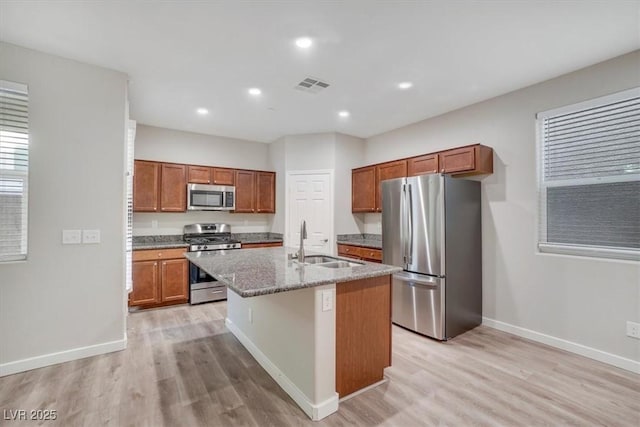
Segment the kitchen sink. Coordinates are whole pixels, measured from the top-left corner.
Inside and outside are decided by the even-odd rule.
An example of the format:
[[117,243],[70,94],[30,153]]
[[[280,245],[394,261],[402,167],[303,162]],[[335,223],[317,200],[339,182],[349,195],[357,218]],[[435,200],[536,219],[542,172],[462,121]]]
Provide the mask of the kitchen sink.
[[364,264],[361,263],[342,260],[333,257],[321,255],[311,255],[305,257],[305,264],[317,265],[317,266],[329,268],[345,268],[359,266]]
[[343,268],[354,267],[363,265],[363,264],[356,262],[352,262],[339,260],[337,261],[329,262],[318,264],[317,265],[322,267],[329,268]]

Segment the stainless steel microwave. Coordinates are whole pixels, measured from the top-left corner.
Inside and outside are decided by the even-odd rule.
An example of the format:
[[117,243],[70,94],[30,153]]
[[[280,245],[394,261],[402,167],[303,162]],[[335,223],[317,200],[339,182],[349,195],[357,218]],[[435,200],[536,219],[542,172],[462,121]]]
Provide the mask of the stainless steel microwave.
[[231,186],[205,185],[203,184],[187,184],[187,210],[204,210],[229,211],[235,209],[235,187]]

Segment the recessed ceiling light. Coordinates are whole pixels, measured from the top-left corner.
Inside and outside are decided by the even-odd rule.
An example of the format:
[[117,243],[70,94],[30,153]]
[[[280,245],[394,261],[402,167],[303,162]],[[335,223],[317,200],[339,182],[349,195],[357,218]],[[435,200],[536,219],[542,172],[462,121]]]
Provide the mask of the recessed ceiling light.
[[199,108],[195,111],[200,115],[207,115],[209,112],[209,110],[205,108]]
[[338,115],[341,117],[345,118],[350,116],[350,113],[348,111],[344,110],[339,112],[338,111]]
[[306,49],[310,47],[312,44],[313,43],[311,39],[307,37],[303,37],[296,39],[295,44],[300,48]]
[[258,88],[251,88],[247,90],[250,95],[256,96],[260,95],[262,93],[260,89]]
[[398,88],[403,90],[411,88],[413,85],[413,83],[411,82],[402,82],[398,84]]

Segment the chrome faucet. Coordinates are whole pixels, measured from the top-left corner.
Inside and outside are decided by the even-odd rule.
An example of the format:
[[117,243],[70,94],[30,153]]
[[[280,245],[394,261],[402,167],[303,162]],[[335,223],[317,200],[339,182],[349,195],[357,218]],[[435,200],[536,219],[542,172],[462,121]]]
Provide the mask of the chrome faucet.
[[300,263],[304,263],[305,258],[304,249],[304,241],[307,237],[306,225],[306,221],[304,219],[301,224],[300,233],[300,243],[299,250],[297,254],[298,262]]

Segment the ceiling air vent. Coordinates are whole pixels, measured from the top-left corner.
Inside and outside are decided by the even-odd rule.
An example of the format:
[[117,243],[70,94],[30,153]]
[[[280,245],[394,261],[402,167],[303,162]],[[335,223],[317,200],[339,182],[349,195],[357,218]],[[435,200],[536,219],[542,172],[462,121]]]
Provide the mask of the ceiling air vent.
[[311,77],[307,77],[296,85],[295,89],[306,92],[311,93],[317,93],[330,86],[328,83],[317,78]]

